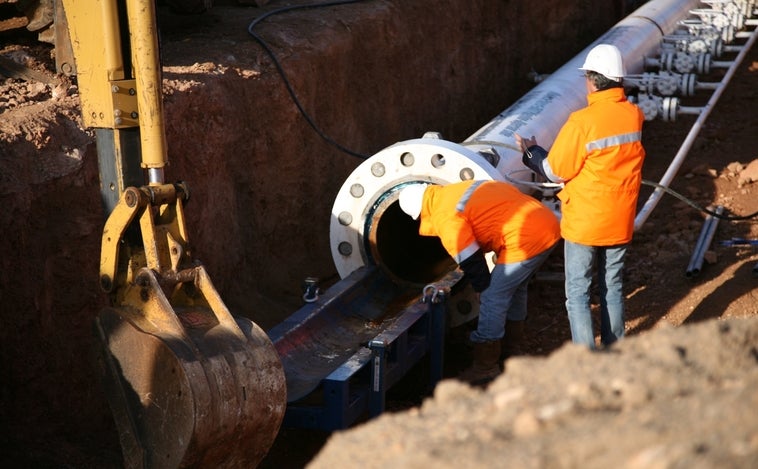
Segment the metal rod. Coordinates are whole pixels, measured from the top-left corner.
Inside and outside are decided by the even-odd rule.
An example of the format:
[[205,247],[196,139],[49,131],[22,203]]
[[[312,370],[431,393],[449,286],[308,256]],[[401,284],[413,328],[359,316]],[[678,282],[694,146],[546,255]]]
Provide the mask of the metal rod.
[[[674,178],[692,146],[701,128],[729,82],[735,73],[737,68],[742,62],[746,54],[752,48],[757,36],[755,29],[751,34],[748,41],[728,70],[721,82],[722,86],[715,90],[708,102],[704,107],[687,136],[666,172],[659,182],[661,186],[668,187]],[[639,230],[657,205],[664,192],[662,188],[656,188],[645,203],[635,219],[634,229]]]
[[751,246],[758,246],[758,240],[754,240],[741,238],[731,238],[733,239],[721,241],[720,246],[744,246],[746,245]]
[[684,275],[689,278],[695,274],[699,273],[699,269],[698,262],[702,262],[703,255],[703,246],[708,233],[712,225],[713,216],[708,215],[705,219],[689,262]]
[[[689,264],[685,273],[686,278],[692,278],[700,274],[705,254],[713,240],[718,223],[718,217],[708,214],[705,220],[694,251]],[[718,216],[723,213],[724,206],[717,206],[715,212]]]
[[680,106],[677,110],[677,114],[682,115],[699,115],[703,112],[705,108],[701,107],[696,107]]
[[[135,75],[140,128],[140,135],[142,154],[142,168],[161,169],[167,165],[167,148],[163,115],[161,65],[159,55],[159,45],[154,2],[149,0],[128,0],[126,4],[130,28],[130,37]],[[151,171],[150,176],[150,183],[160,184],[164,182],[162,171]]]

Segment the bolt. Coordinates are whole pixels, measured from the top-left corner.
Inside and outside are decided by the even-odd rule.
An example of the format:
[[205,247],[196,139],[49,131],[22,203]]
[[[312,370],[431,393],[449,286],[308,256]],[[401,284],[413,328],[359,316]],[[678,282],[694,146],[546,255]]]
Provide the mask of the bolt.
[[74,68],[71,64],[66,62],[66,63],[61,64],[61,72],[67,76],[71,76],[74,72]]
[[107,275],[102,275],[100,279],[100,285],[102,290],[106,292],[110,292],[112,290],[113,286],[111,278]]
[[146,275],[142,274],[144,275],[139,275],[136,280],[136,284],[141,287],[146,287],[150,284],[149,280]]
[[378,162],[376,163],[375,163],[371,166],[371,170],[372,174],[376,177],[381,177],[385,175],[386,170],[383,164]]
[[132,189],[130,187],[124,194],[124,200],[125,202],[128,207],[132,208],[136,205],[138,198]]
[[352,245],[348,242],[342,241],[344,242],[339,243],[338,248],[339,253],[344,256],[349,256],[351,255],[353,250]]

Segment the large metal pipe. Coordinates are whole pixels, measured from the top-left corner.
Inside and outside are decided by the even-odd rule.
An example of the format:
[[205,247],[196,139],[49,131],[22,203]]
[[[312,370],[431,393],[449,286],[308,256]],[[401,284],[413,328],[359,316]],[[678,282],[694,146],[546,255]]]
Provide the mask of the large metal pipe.
[[423,138],[397,143],[372,156],[356,168],[343,184],[333,204],[330,228],[330,242],[333,259],[341,278],[366,265],[378,265],[399,281],[419,285],[432,280],[450,261],[443,249],[432,241],[425,242],[417,241],[417,223],[407,220],[396,206],[397,194],[403,186],[416,182],[444,184],[473,179],[503,180],[507,178],[526,181],[531,175],[521,163],[521,152],[515,147],[514,133],[536,137],[543,146],[549,147],[570,113],[586,104],[585,87],[578,69],[591,48],[600,43],[615,44],[622,53],[628,73],[637,74],[643,72],[645,56],[658,54],[662,38],[675,30],[678,21],[686,18],[688,12],[699,4],[699,0],[654,0],[647,3],[617,24],[549,77],[463,142],[459,144],[443,140],[438,134],[428,133]]

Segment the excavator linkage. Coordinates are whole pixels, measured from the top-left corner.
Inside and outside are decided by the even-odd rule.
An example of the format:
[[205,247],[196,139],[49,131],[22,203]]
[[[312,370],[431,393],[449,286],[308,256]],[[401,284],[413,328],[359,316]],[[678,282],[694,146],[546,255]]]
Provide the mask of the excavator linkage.
[[84,125],[95,128],[103,203],[108,215],[102,235],[99,287],[108,295],[109,305],[95,317],[95,331],[101,345],[98,355],[106,391],[120,439],[126,468],[224,467],[256,467],[276,439],[286,408],[286,379],[278,354],[267,334],[249,319],[233,316],[222,301],[203,265],[192,257],[184,216],[184,203],[190,198],[186,183],[167,184],[163,179],[167,153],[162,109],[161,76],[154,0],[61,0],[55,0],[67,20],[79,86]]

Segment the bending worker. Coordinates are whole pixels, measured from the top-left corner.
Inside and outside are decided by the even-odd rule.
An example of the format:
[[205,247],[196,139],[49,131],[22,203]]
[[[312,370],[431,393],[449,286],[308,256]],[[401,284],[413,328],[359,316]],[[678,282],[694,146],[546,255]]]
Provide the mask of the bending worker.
[[[524,194],[508,183],[496,181],[465,181],[444,186],[420,184],[409,185],[400,192],[399,203],[402,210],[414,219],[419,219],[419,234],[423,236],[437,236],[446,250],[461,268],[480,297],[480,310],[477,328],[469,335],[473,346],[473,361],[471,366],[463,372],[459,378],[472,384],[483,384],[493,379],[501,372],[500,364],[501,343],[506,327],[522,327],[527,311],[527,283],[534,272],[545,260],[560,238],[558,220],[551,210],[532,197]],[[491,274],[485,258],[487,252],[494,252],[497,262]]]
[[622,84],[624,68],[620,52],[614,45],[600,44],[590,51],[581,69],[585,71],[588,106],[571,114],[559,132],[549,153],[538,145],[534,137],[526,138],[516,135],[516,142],[524,152],[523,160],[526,165],[550,181],[564,183],[564,188],[557,194],[562,203],[561,234],[564,240],[565,283],[566,305],[573,342],[596,348],[590,307],[592,274],[596,264],[600,299],[600,342],[606,346],[623,337],[625,332],[622,280],[625,253],[632,238],[635,213],[641,182],[641,173],[645,152],[641,142],[641,134],[644,117],[640,109],[627,100]]

